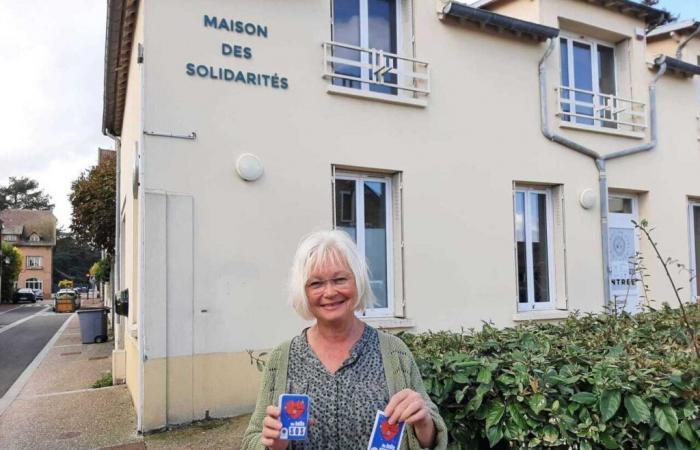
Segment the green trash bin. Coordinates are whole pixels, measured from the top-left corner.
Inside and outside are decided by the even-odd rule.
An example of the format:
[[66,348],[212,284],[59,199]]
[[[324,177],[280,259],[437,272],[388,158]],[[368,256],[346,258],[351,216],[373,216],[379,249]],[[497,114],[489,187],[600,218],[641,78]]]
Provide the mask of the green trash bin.
[[106,342],[108,338],[107,331],[107,316],[110,308],[95,308],[83,309],[76,311],[79,316],[82,343],[86,344]]

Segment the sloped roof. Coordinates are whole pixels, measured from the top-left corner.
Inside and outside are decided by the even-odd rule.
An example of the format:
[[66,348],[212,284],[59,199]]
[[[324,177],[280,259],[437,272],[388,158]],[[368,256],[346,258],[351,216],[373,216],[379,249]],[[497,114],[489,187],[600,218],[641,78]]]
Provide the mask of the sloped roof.
[[[659,25],[667,22],[671,20],[671,15],[669,12],[641,4],[631,0],[579,0],[588,3],[594,4],[614,10],[620,13],[632,16],[643,20],[649,24]],[[471,3],[471,6],[478,8],[488,7],[496,5],[506,0],[479,0]]]
[[[39,210],[30,210],[8,209],[0,211],[0,219],[3,223],[3,227],[2,234],[19,234],[21,241],[17,244],[24,245],[54,246],[56,242],[56,226],[57,222],[56,218],[51,211]],[[33,233],[39,234],[41,242],[28,242],[29,236]]]
[[667,35],[673,32],[691,32],[695,30],[699,25],[700,27],[700,22],[696,22],[695,20],[687,20],[683,21],[673,22],[657,27],[646,35],[649,40],[654,40],[654,38],[663,38]]

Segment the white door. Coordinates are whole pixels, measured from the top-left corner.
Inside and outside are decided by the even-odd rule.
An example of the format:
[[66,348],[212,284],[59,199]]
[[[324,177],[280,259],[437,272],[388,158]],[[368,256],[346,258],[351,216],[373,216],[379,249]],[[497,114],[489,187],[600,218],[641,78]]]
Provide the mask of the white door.
[[609,195],[609,221],[608,225],[609,231],[608,239],[609,245],[608,249],[609,257],[609,281],[610,297],[615,303],[615,309],[619,312],[624,310],[630,313],[641,312],[641,307],[639,287],[636,281],[638,277],[636,270],[636,258],[639,248],[639,240],[632,220],[638,221],[637,206],[637,197],[617,195]]

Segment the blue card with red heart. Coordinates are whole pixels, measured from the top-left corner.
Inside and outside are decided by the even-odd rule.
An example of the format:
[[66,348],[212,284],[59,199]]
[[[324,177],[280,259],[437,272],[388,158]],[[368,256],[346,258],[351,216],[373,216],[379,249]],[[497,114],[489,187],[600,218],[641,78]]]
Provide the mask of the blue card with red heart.
[[387,416],[382,412],[378,410],[367,450],[399,450],[405,427],[405,422],[400,422],[392,424],[389,424]]
[[300,394],[282,394],[279,399],[279,403],[281,410],[280,420],[282,424],[280,432],[280,439],[285,440],[306,440],[308,433],[310,399],[308,395]]

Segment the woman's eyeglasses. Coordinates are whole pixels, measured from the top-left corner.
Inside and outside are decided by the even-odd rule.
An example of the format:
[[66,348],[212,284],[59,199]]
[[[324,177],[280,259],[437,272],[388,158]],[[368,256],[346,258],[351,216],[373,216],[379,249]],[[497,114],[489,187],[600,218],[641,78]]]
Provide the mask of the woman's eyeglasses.
[[353,281],[351,277],[347,276],[339,276],[331,279],[323,280],[315,280],[311,281],[306,284],[306,288],[315,293],[324,291],[328,283],[335,288],[345,288],[349,286]]

